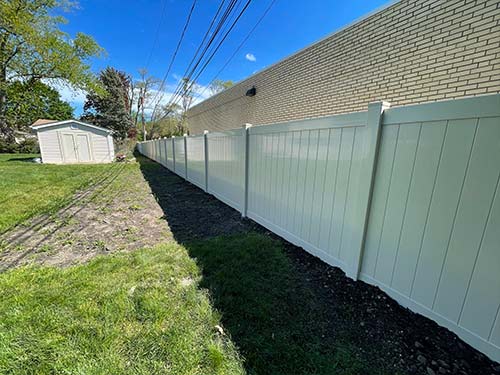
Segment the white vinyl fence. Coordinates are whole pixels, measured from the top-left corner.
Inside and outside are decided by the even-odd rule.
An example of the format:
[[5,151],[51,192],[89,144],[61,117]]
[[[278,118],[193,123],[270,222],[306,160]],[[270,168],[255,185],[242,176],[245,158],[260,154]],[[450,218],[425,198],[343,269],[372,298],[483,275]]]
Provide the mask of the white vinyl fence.
[[186,151],[187,163],[187,180],[204,190],[206,189],[206,184],[205,177],[206,179],[205,164],[205,139],[204,135],[197,135],[199,136],[186,137],[186,143],[187,147]]
[[500,95],[487,96],[401,107],[390,109],[383,103],[370,104],[367,111],[329,117],[254,127],[249,126],[225,132],[142,142],[137,146],[140,152],[170,169],[262,225],[327,262],[344,270],[349,277],[377,285],[404,306],[429,317],[455,332],[463,339],[496,360],[500,360],[500,200]]

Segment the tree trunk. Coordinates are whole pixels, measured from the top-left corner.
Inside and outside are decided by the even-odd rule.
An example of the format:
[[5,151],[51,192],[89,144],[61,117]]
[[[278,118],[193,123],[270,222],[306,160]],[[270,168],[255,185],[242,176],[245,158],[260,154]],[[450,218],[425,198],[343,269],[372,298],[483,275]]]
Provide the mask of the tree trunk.
[[146,128],[144,112],[144,102],[141,109],[141,118],[143,129],[143,135],[145,141],[147,136],[146,132]]
[[2,67],[0,74],[0,136],[5,138],[9,138],[13,136],[13,132],[9,127],[6,120],[6,103],[7,97],[6,92],[7,80],[7,76],[5,67]]

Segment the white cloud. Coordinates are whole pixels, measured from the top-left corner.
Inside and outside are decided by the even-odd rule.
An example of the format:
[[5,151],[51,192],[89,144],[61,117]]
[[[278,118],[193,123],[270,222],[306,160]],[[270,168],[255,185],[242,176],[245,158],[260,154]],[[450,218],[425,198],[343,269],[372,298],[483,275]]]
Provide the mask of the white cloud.
[[61,99],[68,102],[82,105],[85,101],[86,97],[86,92],[82,90],[72,88],[72,87],[57,80],[44,80],[45,83],[53,88],[58,91],[61,96]]
[[66,86],[61,86],[63,87],[58,87],[56,88],[59,92],[61,96],[62,100],[69,102],[74,104],[83,105],[86,99],[86,92],[82,90],[75,90],[71,88]]
[[245,59],[249,61],[254,62],[256,61],[256,59],[255,55],[251,53],[247,53],[245,56]]
[[[174,77],[178,82],[171,84],[166,85],[162,91],[156,90],[150,90],[148,97],[145,104],[145,112],[146,116],[151,116],[152,113],[157,102],[159,107],[167,105],[177,87],[177,83],[180,81],[181,77],[174,74]],[[201,85],[195,85],[193,92],[193,100],[191,104],[191,107],[197,104],[211,96],[211,93],[207,86]],[[175,103],[181,104],[181,100],[179,98]],[[134,108],[136,104],[135,102]]]
[[[61,95],[61,99],[71,104],[71,105],[75,110],[75,116],[79,117],[83,111],[83,106],[85,102],[87,93],[82,90],[76,90],[65,84],[59,81],[53,80],[47,80],[45,83],[57,90]],[[181,80],[181,76],[174,74],[174,77],[177,82],[171,84],[167,84],[161,92],[157,90],[150,90],[147,101],[146,99],[145,112],[146,116],[150,116],[152,113],[156,102],[159,101],[159,107],[167,105],[175,90],[179,81]],[[193,91],[193,100],[191,106],[195,105],[206,99],[212,95],[208,87],[203,85],[196,85]],[[138,95],[135,95],[135,99],[133,104],[133,108],[136,108]],[[176,102],[180,104],[180,99]]]
[[67,102],[71,104],[75,111],[74,115],[77,117],[83,112],[83,105],[85,102],[87,93],[83,90],[75,89],[60,81],[56,80],[45,80],[44,82],[59,92],[62,100]]

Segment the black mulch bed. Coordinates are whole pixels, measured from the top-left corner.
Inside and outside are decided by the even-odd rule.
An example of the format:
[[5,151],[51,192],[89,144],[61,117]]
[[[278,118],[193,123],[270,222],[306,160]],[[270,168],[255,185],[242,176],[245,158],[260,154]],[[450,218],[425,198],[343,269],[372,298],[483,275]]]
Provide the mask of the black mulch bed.
[[[454,334],[431,320],[402,307],[377,287],[358,281],[352,281],[338,268],[330,266],[298,247],[275,235],[251,220],[241,218],[240,213],[202,190],[149,160],[139,157],[142,171],[163,211],[176,240],[181,243],[194,240],[253,231],[265,234],[280,241],[306,287],[310,289],[321,302],[323,321],[310,323],[330,327],[329,333],[341,332],[350,336],[349,340],[358,346],[359,354],[366,362],[381,365],[392,374],[458,374],[483,375],[500,374],[500,365],[465,343]],[[378,358],[372,358],[375,352]]]

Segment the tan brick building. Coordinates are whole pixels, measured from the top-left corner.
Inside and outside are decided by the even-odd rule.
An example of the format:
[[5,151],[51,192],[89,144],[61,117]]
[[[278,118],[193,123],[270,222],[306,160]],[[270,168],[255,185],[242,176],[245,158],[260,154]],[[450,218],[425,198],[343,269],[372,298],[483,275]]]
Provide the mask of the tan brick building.
[[[500,92],[500,0],[401,0],[349,26],[240,82],[233,87],[200,103],[189,110],[188,121],[191,134],[201,133],[206,129],[213,131],[241,127],[245,122],[257,125],[364,110],[369,102],[380,100],[388,101],[394,106],[431,101]],[[246,91],[255,85],[256,95],[252,97],[245,96]]]

